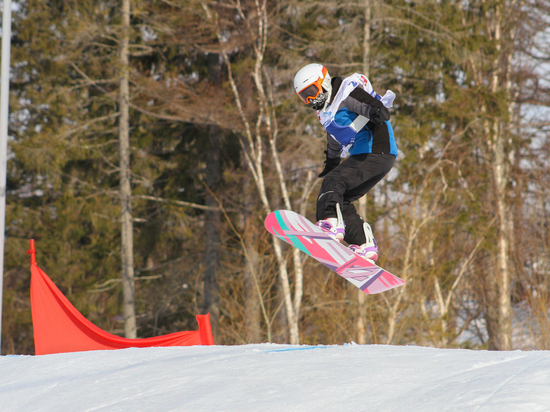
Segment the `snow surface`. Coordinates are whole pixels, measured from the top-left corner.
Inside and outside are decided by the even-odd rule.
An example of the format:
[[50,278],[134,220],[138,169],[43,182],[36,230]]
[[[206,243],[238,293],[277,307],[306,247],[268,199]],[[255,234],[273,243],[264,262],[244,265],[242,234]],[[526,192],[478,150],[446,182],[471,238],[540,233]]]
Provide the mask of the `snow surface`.
[[517,412],[550,411],[550,351],[525,351],[497,352],[403,346],[365,345],[298,346],[271,344],[238,346],[206,346],[132,349],[70,353],[40,356],[0,356],[0,411],[194,411],[239,411],[339,411],[480,411]]

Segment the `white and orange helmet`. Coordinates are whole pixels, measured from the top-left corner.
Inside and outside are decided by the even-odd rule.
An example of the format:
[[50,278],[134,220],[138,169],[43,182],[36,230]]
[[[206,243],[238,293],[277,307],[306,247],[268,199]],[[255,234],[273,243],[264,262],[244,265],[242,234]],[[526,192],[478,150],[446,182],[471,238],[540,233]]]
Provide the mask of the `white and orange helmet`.
[[330,95],[332,87],[331,86],[331,78],[326,68],[320,64],[309,64],[298,71],[294,79],[294,89],[303,102],[309,105],[316,110],[322,109]]

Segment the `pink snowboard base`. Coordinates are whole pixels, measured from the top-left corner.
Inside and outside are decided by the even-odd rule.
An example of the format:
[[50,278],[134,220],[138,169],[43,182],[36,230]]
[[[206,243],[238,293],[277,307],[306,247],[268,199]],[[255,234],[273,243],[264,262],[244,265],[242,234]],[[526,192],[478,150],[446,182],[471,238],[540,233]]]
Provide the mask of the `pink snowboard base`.
[[278,210],[269,214],[265,221],[265,227],[272,234],[301,250],[340,275],[368,294],[376,294],[404,285],[405,281],[370,262],[358,256],[346,247],[328,236],[322,230],[307,219],[295,212],[286,210]]

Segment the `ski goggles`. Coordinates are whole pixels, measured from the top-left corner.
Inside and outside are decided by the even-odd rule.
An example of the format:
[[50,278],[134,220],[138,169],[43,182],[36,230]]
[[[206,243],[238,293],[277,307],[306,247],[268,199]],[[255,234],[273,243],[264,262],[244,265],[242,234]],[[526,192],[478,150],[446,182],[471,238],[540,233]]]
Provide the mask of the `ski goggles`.
[[327,69],[323,67],[323,77],[319,77],[315,82],[305,87],[305,88],[298,92],[298,96],[302,99],[304,103],[309,104],[311,100],[315,100],[319,95],[322,91],[322,84],[327,74]]

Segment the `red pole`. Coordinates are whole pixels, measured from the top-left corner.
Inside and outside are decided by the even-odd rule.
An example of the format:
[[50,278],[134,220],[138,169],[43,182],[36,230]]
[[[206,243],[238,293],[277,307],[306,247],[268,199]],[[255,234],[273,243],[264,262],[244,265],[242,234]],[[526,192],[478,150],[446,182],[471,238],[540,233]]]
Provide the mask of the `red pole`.
[[26,253],[31,255],[31,262],[29,263],[36,265],[36,261],[35,256],[36,252],[35,251],[35,243],[34,239],[31,239],[30,242],[30,250],[26,251],[28,252]]

